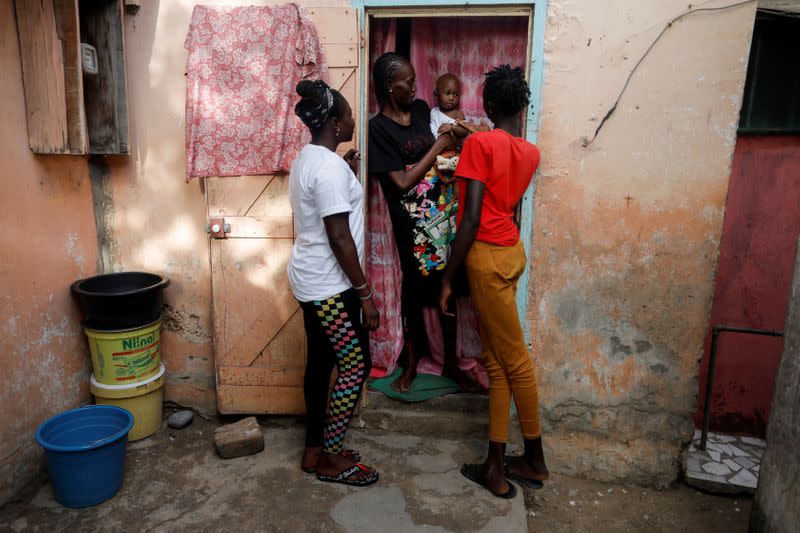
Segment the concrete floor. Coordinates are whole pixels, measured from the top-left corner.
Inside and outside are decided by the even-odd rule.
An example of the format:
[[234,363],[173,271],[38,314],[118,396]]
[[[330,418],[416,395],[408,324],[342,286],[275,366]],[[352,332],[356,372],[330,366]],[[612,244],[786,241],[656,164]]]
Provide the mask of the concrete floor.
[[300,471],[298,464],[303,435],[302,425],[294,418],[272,418],[262,421],[267,448],[257,455],[228,460],[219,459],[213,448],[213,431],[217,424],[195,417],[193,424],[182,430],[163,429],[152,437],[129,445],[125,483],[119,495],[94,508],[79,510],[63,509],[53,500],[49,483],[40,482],[0,509],[0,531],[56,532],[61,531],[206,531],[438,533],[455,532],[596,531],[717,531],[727,533],[746,532],[750,500],[710,496],[681,485],[665,492],[555,476],[543,491],[520,493],[512,502],[496,498],[459,475],[460,463],[477,461],[484,450],[481,439],[425,438],[375,429],[350,431],[346,445],[360,450],[365,463],[379,467],[382,479],[372,488],[351,488],[323,483]]

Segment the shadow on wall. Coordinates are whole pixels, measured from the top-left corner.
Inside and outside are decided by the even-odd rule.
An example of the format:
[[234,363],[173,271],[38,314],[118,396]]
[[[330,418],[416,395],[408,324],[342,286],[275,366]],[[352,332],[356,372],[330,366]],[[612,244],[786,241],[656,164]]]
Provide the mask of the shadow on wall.
[[186,52],[183,45],[194,2],[156,2],[145,2],[135,15],[125,15],[126,59],[131,150],[131,156],[92,158],[90,164],[102,271],[142,270],[159,273],[171,278],[171,285],[165,292],[165,317],[162,341],[162,355],[167,371],[166,399],[207,412],[215,412],[210,276],[204,198],[196,183],[185,184],[184,113],[184,71]]
[[[216,411],[210,248],[205,228],[207,222],[206,203],[199,181],[185,182],[185,66],[187,53],[184,43],[195,1],[146,2],[135,16],[126,15],[126,52],[131,138],[131,156],[91,159],[92,184],[97,211],[98,239],[103,271],[140,270],[155,272],[169,277],[172,283],[165,293],[165,317],[162,347],[162,355],[167,371],[166,399],[207,412]],[[226,264],[233,268],[262,263],[268,260],[257,246],[248,249],[247,242],[226,247]],[[238,276],[237,283],[245,283],[248,290],[237,288],[237,294],[245,294],[286,283],[284,270],[274,270],[255,276]],[[210,1],[206,4],[231,4],[225,1]]]

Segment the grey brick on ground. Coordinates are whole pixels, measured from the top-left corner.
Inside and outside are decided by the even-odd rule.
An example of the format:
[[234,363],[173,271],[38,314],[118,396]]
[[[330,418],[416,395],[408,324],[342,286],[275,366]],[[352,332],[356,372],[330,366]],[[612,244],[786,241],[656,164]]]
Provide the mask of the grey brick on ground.
[[215,431],[214,441],[217,451],[222,458],[228,459],[258,453],[264,449],[264,436],[261,428],[256,418],[251,416],[234,423],[218,427]]

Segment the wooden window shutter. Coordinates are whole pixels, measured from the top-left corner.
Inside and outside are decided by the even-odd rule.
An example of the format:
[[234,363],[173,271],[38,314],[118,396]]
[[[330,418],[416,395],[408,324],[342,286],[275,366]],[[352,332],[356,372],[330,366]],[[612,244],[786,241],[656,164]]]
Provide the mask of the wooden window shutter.
[[35,153],[50,154],[69,153],[65,82],[64,75],[64,61],[61,42],[57,33],[54,3],[50,0],[16,0],[16,10],[28,126],[29,145]]

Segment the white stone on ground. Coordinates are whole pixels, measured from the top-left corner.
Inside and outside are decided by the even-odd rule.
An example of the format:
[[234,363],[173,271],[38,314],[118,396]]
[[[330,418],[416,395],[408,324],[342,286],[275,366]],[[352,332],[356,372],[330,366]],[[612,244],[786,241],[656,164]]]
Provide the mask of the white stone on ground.
[[731,473],[731,469],[725,465],[720,463],[712,462],[708,462],[703,464],[702,468],[707,472],[714,475],[725,476]]
[[762,448],[766,446],[766,442],[764,440],[756,438],[743,436],[744,437],[740,437],[740,440],[745,443],[748,444],[760,447],[762,447]]
[[731,456],[733,455],[732,450],[730,446],[726,444],[717,444],[717,450],[721,452],[726,455]]
[[718,445],[710,441],[708,442],[707,443],[707,448],[708,450],[712,450],[718,452],[723,452],[723,450],[718,447]]
[[707,453],[711,459],[715,462],[719,462],[721,459],[721,454],[718,452],[710,450],[706,450]]
[[748,453],[733,445],[727,445],[731,448],[733,456],[744,457],[749,457],[750,455]]
[[735,456],[734,461],[739,464],[743,467],[747,469],[749,469],[756,465],[757,464],[748,458],[744,457],[736,457]]
[[747,469],[742,469],[741,471],[731,478],[730,477],[729,483],[737,485],[752,488],[756,488],[757,484],[757,478],[751,473]]
[[723,459],[723,463],[733,470],[733,471],[737,471],[741,469],[743,467],[731,459]]
[[718,476],[710,474],[700,473],[693,473],[691,476],[692,478],[704,480],[711,481],[718,483],[723,483],[724,485],[728,481],[723,477]]

